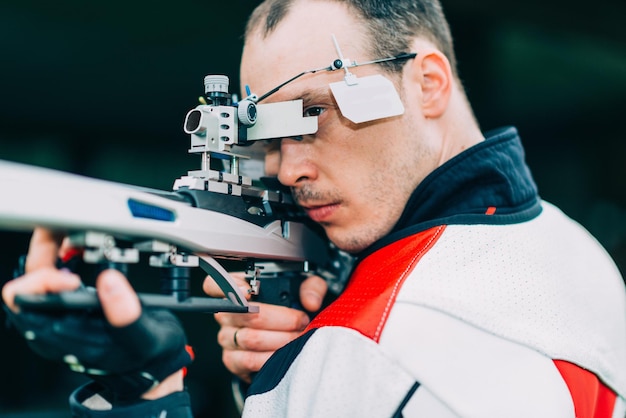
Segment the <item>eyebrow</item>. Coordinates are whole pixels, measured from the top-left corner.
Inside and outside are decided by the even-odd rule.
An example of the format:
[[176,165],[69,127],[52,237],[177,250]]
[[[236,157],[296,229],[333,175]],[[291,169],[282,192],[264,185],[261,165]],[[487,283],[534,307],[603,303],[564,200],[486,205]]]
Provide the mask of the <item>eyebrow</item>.
[[330,88],[327,86],[310,89],[306,89],[299,93],[294,95],[290,100],[302,100],[303,104],[322,101],[327,101],[332,100],[331,95]]
[[327,71],[329,68],[320,68],[322,69],[317,69],[304,71],[282,83],[277,86],[271,90],[260,96],[255,99],[257,103],[274,94],[279,90],[286,85],[303,76],[309,74],[313,74],[317,73],[321,71]]

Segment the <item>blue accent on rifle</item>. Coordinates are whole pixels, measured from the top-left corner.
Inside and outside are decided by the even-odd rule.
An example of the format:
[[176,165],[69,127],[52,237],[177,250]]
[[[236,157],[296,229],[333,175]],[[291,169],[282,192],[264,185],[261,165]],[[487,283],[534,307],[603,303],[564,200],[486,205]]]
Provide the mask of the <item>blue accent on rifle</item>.
[[130,210],[132,215],[137,218],[143,218],[172,222],[175,220],[175,215],[173,211],[157,206],[150,204],[145,203],[132,199],[128,199],[128,206]]

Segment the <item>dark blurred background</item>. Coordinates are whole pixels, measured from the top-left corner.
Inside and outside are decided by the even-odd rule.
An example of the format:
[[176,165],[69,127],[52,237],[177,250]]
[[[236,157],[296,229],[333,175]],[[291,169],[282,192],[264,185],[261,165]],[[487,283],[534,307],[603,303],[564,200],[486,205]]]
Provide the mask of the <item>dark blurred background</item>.
[[[231,76],[232,91],[237,91],[242,29],[247,15],[259,1],[231,0],[227,2],[184,0],[174,2],[99,0],[86,1],[3,0],[0,5],[0,158],[39,165],[111,180],[170,190],[173,180],[200,165],[196,157],[187,155],[188,137],[181,130],[184,114],[196,105],[205,74],[222,73]],[[606,0],[590,2],[556,0],[496,1],[443,0],[455,38],[462,77],[483,130],[509,124],[518,126],[527,150],[527,157],[543,198],[559,205],[564,211],[588,228],[615,258],[623,272],[626,264],[626,131],[624,125],[626,106],[626,2]],[[0,332],[0,415],[10,417],[67,417],[67,395],[83,378],[32,355],[13,331],[2,328]],[[211,315],[189,314],[181,316],[198,357],[187,379],[197,417],[235,417],[229,392],[229,377],[221,362],[221,353],[216,341],[217,328]],[[0,281],[8,280],[18,255],[25,252],[29,236],[22,233],[0,232]],[[320,40],[329,35],[320,27]],[[20,197],[0,195],[0,200]]]

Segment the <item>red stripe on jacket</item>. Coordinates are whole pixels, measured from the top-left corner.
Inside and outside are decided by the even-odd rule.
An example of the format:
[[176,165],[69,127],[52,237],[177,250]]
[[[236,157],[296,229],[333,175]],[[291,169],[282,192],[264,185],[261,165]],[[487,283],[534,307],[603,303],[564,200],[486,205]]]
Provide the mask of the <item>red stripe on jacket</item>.
[[446,226],[438,226],[395,242],[373,253],[360,262],[353,274],[346,288],[338,299],[316,316],[305,331],[326,326],[341,326],[354,329],[371,339],[378,342],[391,308],[403,283],[423,255],[433,246],[444,230]]
[[572,363],[560,360],[553,360],[556,366],[567,385],[571,395],[575,410],[576,418],[609,418],[613,417],[616,398],[616,394],[600,381],[595,374]]

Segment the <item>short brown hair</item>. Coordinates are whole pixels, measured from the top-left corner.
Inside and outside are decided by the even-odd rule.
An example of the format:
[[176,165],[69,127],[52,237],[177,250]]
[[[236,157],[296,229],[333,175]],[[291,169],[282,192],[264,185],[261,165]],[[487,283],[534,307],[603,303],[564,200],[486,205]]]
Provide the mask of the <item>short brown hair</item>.
[[[370,58],[379,58],[391,56],[404,52],[409,52],[411,40],[415,37],[422,37],[434,43],[449,60],[454,75],[458,78],[458,74],[453,42],[450,29],[439,0],[325,0],[346,4],[357,13],[357,17],[361,20],[368,31],[368,37],[371,41]],[[249,18],[245,34],[246,38],[258,28],[263,37],[268,36],[288,13],[297,0],[266,0],[256,8]],[[402,69],[403,62],[392,61],[382,64],[388,71],[398,72]]]

